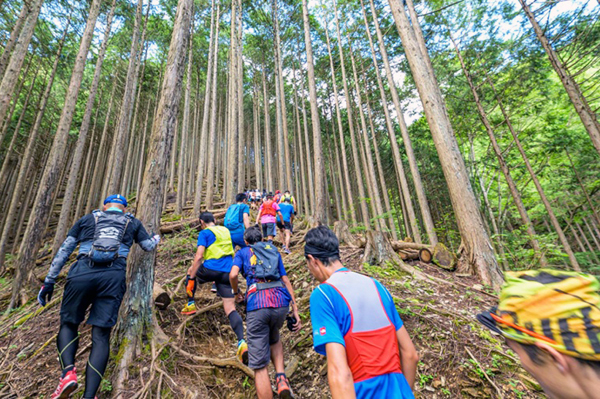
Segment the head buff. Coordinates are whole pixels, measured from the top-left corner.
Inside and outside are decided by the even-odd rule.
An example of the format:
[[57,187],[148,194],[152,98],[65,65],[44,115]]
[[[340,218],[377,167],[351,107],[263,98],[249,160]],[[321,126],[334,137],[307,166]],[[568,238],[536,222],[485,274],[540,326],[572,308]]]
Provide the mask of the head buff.
[[315,258],[320,260],[324,260],[335,257],[339,257],[339,247],[334,250],[330,250],[322,248],[318,246],[312,245],[307,243],[304,248],[305,256],[311,255]]
[[600,361],[600,284],[596,278],[588,274],[553,270],[534,270],[536,271],[506,272],[506,281],[500,294],[498,307],[477,316],[479,321],[508,338],[524,344],[532,344],[536,342],[544,342],[558,351],[577,358]]

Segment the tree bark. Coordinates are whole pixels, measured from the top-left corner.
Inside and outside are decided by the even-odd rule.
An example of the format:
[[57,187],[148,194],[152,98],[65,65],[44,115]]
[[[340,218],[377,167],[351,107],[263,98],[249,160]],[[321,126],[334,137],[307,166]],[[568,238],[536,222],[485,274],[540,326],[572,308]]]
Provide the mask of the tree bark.
[[66,187],[60,214],[55,234],[52,253],[56,254],[66,235],[69,221],[69,216],[72,209],[73,200],[75,196],[76,186],[83,156],[96,96],[100,80],[102,66],[104,59],[111,29],[112,21],[117,0],[113,0],[107,19],[104,35],[104,39],[99,50],[93,78],[89,93],[87,102],[75,149]]
[[23,2],[23,5],[19,15],[11,31],[10,36],[4,47],[3,53],[0,57],[0,80],[3,77],[13,49],[19,36],[22,27],[27,18],[28,14],[31,10],[30,11],[31,3],[29,2]]
[[312,47],[310,32],[310,27],[307,0],[302,0],[304,28],[307,61],[309,93],[310,97],[313,137],[314,168],[315,172],[315,184],[314,188],[315,204],[312,215],[314,222],[320,222],[324,224],[328,223],[326,210],[328,205],[325,190],[325,181],[322,144],[321,137],[320,118],[317,103],[317,98]]
[[272,171],[273,166],[271,145],[270,128],[270,116],[269,101],[267,95],[267,91],[265,71],[265,65],[263,62],[262,71],[263,101],[264,105],[264,133],[265,137],[264,142],[265,159],[266,179],[266,190],[273,191],[274,187]]
[[43,238],[44,228],[48,220],[54,194],[57,188],[65,160],[69,132],[83,75],[85,65],[96,22],[99,12],[101,0],[94,0],[91,5],[84,33],[82,37],[62,112],[54,138],[49,158],[46,164],[29,222],[20,248],[16,264],[16,274],[13,282],[12,293],[9,310],[27,301],[28,295],[22,291],[23,286],[29,278]]
[[[163,86],[156,118],[153,123],[148,156],[153,162],[147,162],[137,206],[137,216],[150,231],[159,231],[162,211],[162,202],[166,179],[166,172],[174,134],[174,125],[178,111],[185,65],[186,50],[189,42],[193,5],[193,0],[179,0],[172,34]],[[122,354],[117,367],[116,387],[117,397],[121,397],[122,388],[129,376],[129,366],[134,359],[134,355],[143,335],[150,335],[154,324],[152,299],[156,251],[144,252],[136,246],[131,252],[128,264],[128,290],[123,301],[120,311],[119,323],[116,329],[117,340],[120,344],[119,353]]]
[[448,33],[458,57],[461,67],[471,91],[482,123],[487,133],[498,161],[498,163],[507,183],[510,192],[521,219],[522,224],[525,226],[531,244],[535,253],[535,256],[539,261],[541,267],[547,267],[547,261],[545,256],[540,247],[536,232],[530,219],[518,189],[513,179],[508,166],[504,158],[503,153],[496,139],[494,131],[481,102],[475,85],[469,72],[466,67],[461,53],[449,29]]
[[[461,248],[461,271],[475,273],[479,276],[483,283],[491,285],[495,289],[499,289],[503,281],[503,277],[498,266],[489,237],[487,233],[470,183],[465,165],[456,140],[438,84],[435,77],[428,68],[427,59],[430,55],[421,53],[418,42],[422,37],[417,38],[415,31],[409,22],[401,0],[389,0],[392,12],[424,109],[432,134],[448,186],[451,199],[462,241]],[[412,25],[419,24],[417,19]]]
[[518,0],[522,7],[534,30],[537,37],[545,51],[555,71],[559,77],[584,127],[587,131],[596,150],[600,155],[600,123],[597,119],[597,116],[588,103],[579,86],[575,80],[569,73],[560,60],[557,53],[552,47],[530,8],[524,0]]

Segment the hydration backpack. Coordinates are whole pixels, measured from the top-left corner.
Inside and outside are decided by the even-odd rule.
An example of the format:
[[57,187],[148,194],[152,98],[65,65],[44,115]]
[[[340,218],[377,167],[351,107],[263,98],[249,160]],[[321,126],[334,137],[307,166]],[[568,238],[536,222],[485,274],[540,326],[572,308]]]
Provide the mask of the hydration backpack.
[[265,242],[259,242],[251,246],[253,252],[257,259],[255,270],[255,276],[257,279],[264,280],[268,282],[276,281],[280,281],[281,277],[279,270],[279,253],[275,246],[271,243]]
[[272,200],[267,200],[267,201],[263,203],[263,210],[262,214],[264,215],[268,215],[275,216],[276,214],[276,209],[275,211],[273,204],[276,202]]
[[225,216],[224,221],[224,226],[228,228],[230,231],[234,231],[238,230],[243,227],[243,213],[242,209],[244,204],[232,204],[228,209]]
[[119,255],[118,253],[122,242],[123,237],[128,225],[132,218],[132,214],[123,214],[109,213],[98,211],[94,211],[95,225],[94,239],[88,256],[94,263],[110,263],[117,259]]

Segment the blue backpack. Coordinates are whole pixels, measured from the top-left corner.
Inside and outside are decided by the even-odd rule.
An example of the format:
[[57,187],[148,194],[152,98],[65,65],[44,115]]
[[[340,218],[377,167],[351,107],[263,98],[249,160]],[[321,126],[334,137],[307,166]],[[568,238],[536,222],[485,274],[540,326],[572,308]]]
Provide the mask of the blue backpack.
[[241,204],[234,204],[229,207],[226,213],[224,221],[224,226],[231,231],[236,231],[243,228],[243,203]]

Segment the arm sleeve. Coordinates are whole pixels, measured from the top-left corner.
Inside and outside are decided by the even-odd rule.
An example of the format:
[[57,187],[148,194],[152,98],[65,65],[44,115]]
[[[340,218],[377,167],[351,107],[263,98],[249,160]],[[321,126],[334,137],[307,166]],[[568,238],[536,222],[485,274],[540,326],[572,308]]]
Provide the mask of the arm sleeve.
[[328,297],[322,287],[317,287],[311,295],[310,302],[311,323],[313,328],[313,339],[315,351],[320,354],[326,355],[325,345],[329,343],[338,343],[345,346],[345,342],[343,336],[336,318],[335,311],[331,298]]
[[388,290],[378,281],[374,280],[378,289],[379,293],[381,297],[384,308],[390,320],[394,325],[397,332],[403,325],[403,322],[399,315],[392,297]]
[[136,223],[136,229],[134,237],[135,237],[135,242],[137,242],[144,251],[151,251],[155,249],[158,243],[158,242],[152,239],[149,235],[142,223],[138,220],[134,218],[134,223]]
[[79,242],[78,237],[81,230],[81,220],[80,218],[70,230],[65,240],[62,244],[54,257],[47,275],[44,282],[50,284],[54,284],[57,278],[69,257],[77,246]]

